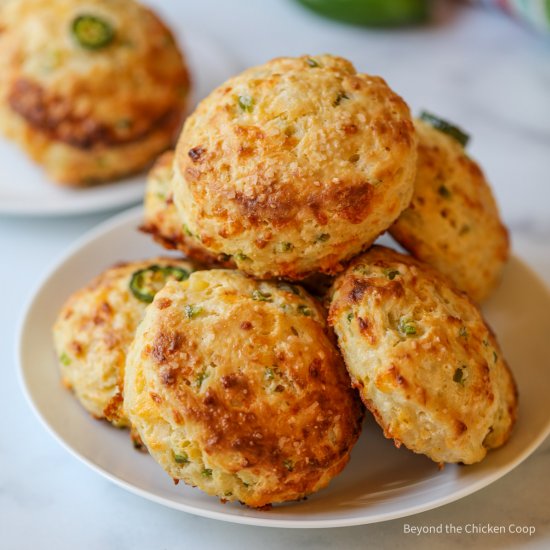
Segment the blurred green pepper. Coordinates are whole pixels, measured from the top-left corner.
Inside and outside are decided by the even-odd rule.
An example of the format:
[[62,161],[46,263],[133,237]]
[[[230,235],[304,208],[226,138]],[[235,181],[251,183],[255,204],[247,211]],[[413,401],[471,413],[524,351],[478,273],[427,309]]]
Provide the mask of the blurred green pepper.
[[360,25],[384,27],[399,26],[421,23],[427,21],[429,17],[429,0],[296,0],[301,4],[314,11],[324,16],[346,22]]

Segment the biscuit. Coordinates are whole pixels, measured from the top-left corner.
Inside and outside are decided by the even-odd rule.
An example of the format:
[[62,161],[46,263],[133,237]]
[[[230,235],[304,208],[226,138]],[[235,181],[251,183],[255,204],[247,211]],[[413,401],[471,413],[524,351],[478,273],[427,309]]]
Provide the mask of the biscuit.
[[123,378],[127,348],[134,337],[137,326],[141,320],[148,303],[137,298],[130,289],[133,274],[152,265],[163,266],[174,266],[182,270],[182,275],[186,276],[197,267],[186,261],[168,258],[155,258],[148,260],[120,264],[105,271],[84,288],[72,294],[60,311],[53,329],[54,343],[60,366],[63,383],[73,391],[86,410],[98,419],[105,418],[116,426],[123,427],[130,425],[122,410]]
[[147,311],[128,354],[125,377],[125,411],[152,456],[173,479],[184,481],[224,500],[237,500],[252,507],[299,499],[322,488],[343,469],[360,432],[362,409],[338,352],[330,337],[322,308],[300,288],[287,283],[258,282],[237,271],[212,270],[193,273],[187,281],[167,283]]
[[[191,238],[189,228],[181,223],[178,213],[173,202],[173,197],[171,181],[173,159],[174,155],[173,151],[166,151],[157,161],[148,175],[144,203],[144,220],[141,226],[140,230],[152,236],[154,240],[166,249],[178,249],[187,257],[210,267],[217,267],[234,268],[235,264],[230,257],[223,254],[216,255],[209,252],[198,240]],[[306,290],[319,299],[323,300],[332,283],[332,277],[318,273],[316,273],[301,281]]]
[[180,127],[190,85],[187,68],[172,34],[152,11],[131,0],[87,0],[84,4],[78,0],[20,0],[6,5],[0,13],[0,131],[16,142],[38,163],[43,165],[49,177],[62,185],[80,185],[117,178],[143,169],[161,152],[171,145]]
[[471,298],[478,303],[485,299],[498,283],[509,254],[509,243],[507,231],[501,220],[492,192],[478,164],[467,155],[464,149],[456,140],[418,119],[415,123],[419,140],[417,173],[413,198],[410,205],[390,228],[391,235],[415,257],[430,264],[449,277],[458,288],[468,293]]
[[299,279],[318,271],[331,274],[342,269],[342,263],[369,246],[381,232],[387,229],[410,202],[416,165],[416,135],[407,105],[381,78],[358,73],[350,62],[336,56],[324,55],[316,57],[279,58],[245,71],[214,90],[186,121],[176,148],[173,183],[174,202],[192,237],[213,253],[230,255],[239,269],[260,278],[277,277]]
[[516,417],[517,393],[515,383],[494,335],[477,308],[465,294],[455,289],[445,277],[430,266],[386,248],[376,246],[352,262],[346,271],[335,280],[328,322],[334,327],[349,373],[364,402],[384,431],[385,436],[417,453],[423,453],[436,462],[459,462],[470,464],[483,460],[488,450],[504,444],[509,437]]

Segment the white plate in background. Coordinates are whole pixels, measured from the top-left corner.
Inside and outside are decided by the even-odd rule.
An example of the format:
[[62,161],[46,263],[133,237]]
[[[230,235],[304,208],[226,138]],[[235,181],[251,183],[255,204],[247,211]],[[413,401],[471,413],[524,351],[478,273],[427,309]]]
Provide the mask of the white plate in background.
[[[82,188],[67,188],[50,181],[41,167],[33,162],[15,143],[0,135],[0,214],[46,216],[75,215],[119,208],[140,202],[143,198],[146,179],[145,172],[120,180]],[[172,27],[185,54],[189,65],[192,82],[192,104],[194,105],[214,88],[228,78],[241,70],[240,66],[224,47],[208,36],[179,28],[176,22]]]
[[125,489],[166,506],[206,517],[239,523],[276,527],[338,527],[370,523],[402,517],[437,507],[468,495],[488,485],[507,473],[531,454],[550,432],[550,410],[548,406],[550,379],[546,373],[550,351],[548,332],[548,312],[550,308],[550,294],[538,278],[518,258],[512,258],[505,271],[503,283],[484,308],[484,314],[494,329],[517,380],[520,394],[519,419],[508,445],[492,453],[480,464],[469,466],[448,465],[441,471],[429,459],[393,445],[369,417],[348,466],[327,488],[301,502],[277,506],[269,511],[256,511],[234,503],[224,503],[182,483],[176,486],[151,457],[133,450],[128,433],[91,418],[72,395],[61,384],[51,336],[51,327],[60,308],[70,293],[84,285],[104,268],[123,260],[141,259],[158,255],[160,249],[149,237],[137,232],[143,212],[137,208],[121,214],[102,224],[78,241],[40,284],[29,305],[20,328],[19,353],[20,376],[28,399],[45,426],[68,451],[99,473]]

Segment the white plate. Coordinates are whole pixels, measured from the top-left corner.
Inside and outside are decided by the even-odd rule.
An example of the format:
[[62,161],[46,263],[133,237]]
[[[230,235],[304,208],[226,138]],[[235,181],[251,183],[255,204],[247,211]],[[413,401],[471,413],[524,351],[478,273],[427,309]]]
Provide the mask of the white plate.
[[348,466],[326,489],[302,502],[275,507],[269,512],[250,510],[238,504],[225,504],[181,483],[177,487],[150,457],[134,450],[127,433],[92,419],[80,406],[72,395],[61,386],[51,338],[51,327],[60,307],[70,293],[86,283],[101,270],[121,260],[145,258],[159,253],[159,248],[146,236],[136,231],[141,219],[141,208],[123,213],[103,224],[75,244],[38,287],[20,327],[19,360],[22,382],[32,407],[50,431],[64,447],[95,470],[115,483],[139,495],[170,507],[199,515],[233,522],[276,527],[332,527],[371,523],[414,514],[456,500],[482,488],[504,475],[532,453],[550,431],[550,411],[547,405],[550,392],[550,380],[544,371],[550,351],[548,332],[548,312],[550,308],[550,296],[542,283],[520,260],[513,258],[507,268],[502,286],[483,310],[497,334],[517,379],[520,393],[520,416],[510,442],[478,465],[464,467],[449,465],[441,472],[432,461],[403,449],[396,449],[391,441],[385,439],[373,421],[368,420]]
[[[0,135],[0,214],[53,216],[60,215],[74,215],[118,208],[142,201],[147,174],[143,173],[118,181],[79,189],[73,189],[60,186],[49,180],[40,166],[36,165],[17,145]],[[178,26],[178,20],[170,23],[189,63],[193,87],[192,103],[194,104],[204,97],[215,87],[240,70],[240,66],[221,45],[202,33],[200,35]]]

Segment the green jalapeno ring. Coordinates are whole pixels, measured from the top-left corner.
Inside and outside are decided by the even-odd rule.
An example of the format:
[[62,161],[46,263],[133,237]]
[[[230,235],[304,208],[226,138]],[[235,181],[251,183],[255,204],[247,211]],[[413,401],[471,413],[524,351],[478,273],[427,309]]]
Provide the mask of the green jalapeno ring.
[[426,111],[421,111],[419,118],[430,125],[434,128],[448,135],[456,140],[465,148],[471,137],[460,128],[445,120]]
[[105,47],[113,41],[115,34],[113,27],[108,22],[101,18],[90,14],[82,14],[74,19],[71,27],[72,33],[79,45],[87,49],[97,50]]
[[[170,278],[179,281],[185,280],[190,276],[187,270],[174,266],[160,266],[155,264],[145,268],[141,269],[133,273],[130,280],[129,287],[134,297],[143,302],[150,303],[153,301],[155,295],[166,282]],[[161,274],[161,280],[157,278],[155,286],[155,276]]]

